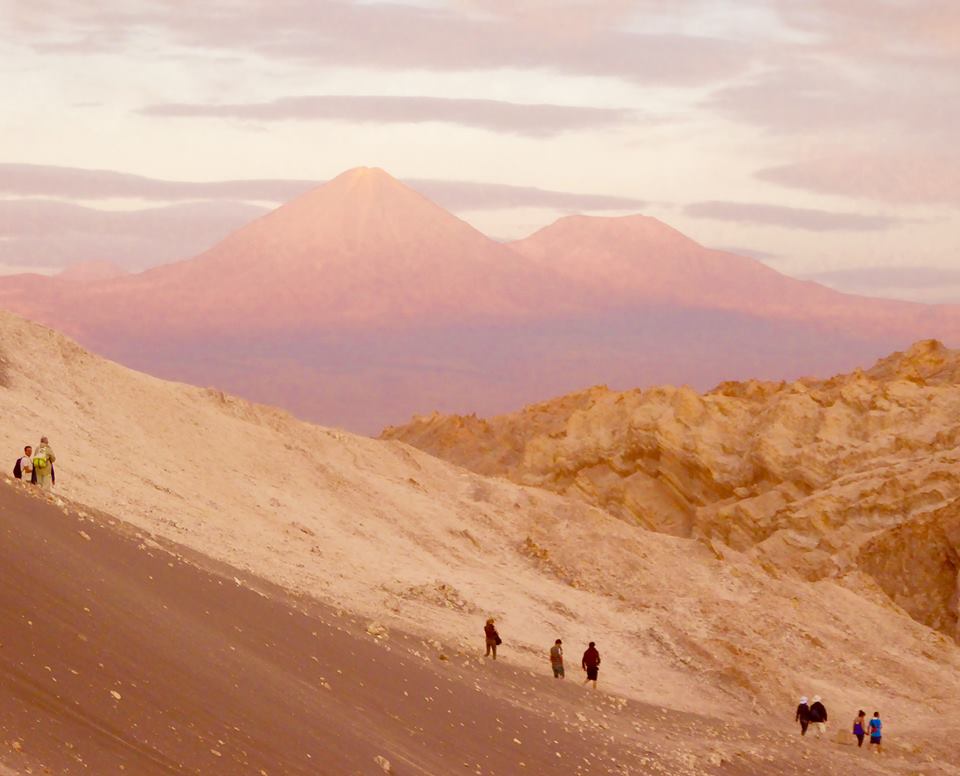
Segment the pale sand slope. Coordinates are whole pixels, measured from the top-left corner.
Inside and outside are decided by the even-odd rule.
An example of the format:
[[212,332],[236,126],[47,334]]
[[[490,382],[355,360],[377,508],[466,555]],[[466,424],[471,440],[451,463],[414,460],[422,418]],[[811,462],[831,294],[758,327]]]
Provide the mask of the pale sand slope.
[[474,647],[486,613],[497,614],[505,641],[503,659],[546,670],[545,651],[556,636],[563,637],[573,663],[587,639],[596,639],[604,656],[602,682],[606,689],[666,706],[732,716],[775,709],[786,730],[799,694],[823,694],[840,723],[859,707],[880,707],[899,740],[932,751],[924,740],[960,718],[960,652],[950,640],[911,620],[866,579],[858,593],[832,579],[809,584],[790,577],[776,578],[732,551],[721,560],[699,542],[640,529],[577,500],[473,474],[401,444],[367,439],[311,426],[274,409],[254,406],[210,391],[156,380],[93,356],[56,333],[0,313],[3,376],[0,403],[11,467],[18,447],[47,433],[57,454],[60,495],[123,516],[146,529],[284,585],[371,617]]
[[243,574],[253,589],[231,582],[237,571],[175,544],[164,550],[115,517],[48,503],[37,491],[0,483],[0,567],[5,570],[0,592],[0,775],[128,773],[143,776],[193,773],[208,776],[383,776],[382,757],[394,776],[447,776],[460,772],[485,776],[547,775],[608,776],[777,776],[936,773],[939,765],[898,746],[883,761],[856,747],[846,731],[842,743],[788,735],[765,719],[717,719],[664,709],[603,692],[585,692],[575,680],[560,681],[505,660],[476,665],[478,657],[392,629],[388,637],[369,635],[364,621]]

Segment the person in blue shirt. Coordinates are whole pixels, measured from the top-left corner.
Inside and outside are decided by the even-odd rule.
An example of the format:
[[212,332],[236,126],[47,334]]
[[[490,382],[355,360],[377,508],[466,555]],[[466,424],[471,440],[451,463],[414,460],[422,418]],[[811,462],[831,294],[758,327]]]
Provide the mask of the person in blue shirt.
[[882,723],[879,711],[875,711],[874,715],[869,724],[870,738],[870,744],[876,746],[875,753],[882,753]]

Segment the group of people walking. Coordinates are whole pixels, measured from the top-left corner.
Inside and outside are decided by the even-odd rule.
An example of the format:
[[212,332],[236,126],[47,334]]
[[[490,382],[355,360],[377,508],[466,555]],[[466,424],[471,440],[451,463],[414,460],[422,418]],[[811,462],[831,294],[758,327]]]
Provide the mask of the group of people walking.
[[[795,721],[799,722],[802,736],[806,734],[809,726],[813,726],[817,738],[822,737],[825,732],[828,719],[828,714],[820,696],[815,695],[811,704],[806,696],[802,697],[796,710]],[[852,725],[852,734],[857,737],[858,747],[862,747],[865,739],[869,733],[870,746],[875,747],[874,752],[882,754],[882,722],[879,711],[875,711],[872,719],[868,722],[864,711],[860,710]]]
[[24,446],[24,454],[17,459],[13,470],[14,478],[37,485],[43,490],[50,491],[55,483],[55,475],[54,464],[56,457],[50,445],[47,437],[43,436],[35,451],[30,445]]
[[[816,738],[820,738],[827,732],[828,712],[820,696],[814,695],[811,703],[806,696],[802,697],[796,710],[795,721],[800,724],[801,735],[805,736],[812,725]],[[852,734],[857,737],[858,747],[862,747],[865,739],[869,734],[869,741],[875,753],[882,753],[882,722],[879,711],[874,712],[873,718],[868,721],[864,711],[860,709],[852,727]],[[591,641],[582,657],[581,666],[586,674],[585,684],[591,682],[596,687],[601,660],[595,642]],[[486,656],[496,660],[498,646],[502,644],[502,640],[497,630],[494,618],[487,618],[484,628]],[[561,679],[565,677],[562,640],[558,638],[548,652],[554,678]]]
[[[582,656],[581,666],[586,675],[585,684],[592,682],[595,689],[596,687],[601,659],[595,643],[591,641]],[[496,628],[495,618],[488,618],[484,627],[486,650],[485,655],[496,661],[497,647],[503,642]],[[549,651],[549,658],[554,678],[563,679],[565,675],[562,640],[558,638]]]

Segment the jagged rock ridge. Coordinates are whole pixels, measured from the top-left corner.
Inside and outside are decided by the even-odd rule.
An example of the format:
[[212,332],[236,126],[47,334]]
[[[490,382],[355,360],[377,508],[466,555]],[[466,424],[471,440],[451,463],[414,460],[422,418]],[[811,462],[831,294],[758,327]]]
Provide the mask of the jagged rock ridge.
[[[689,537],[752,554],[771,569],[798,573],[807,579],[840,578],[863,566],[890,594],[904,577],[882,558],[882,547],[930,534],[929,522],[934,511],[954,508],[960,495],[960,353],[931,340],[877,362],[872,368],[828,379],[776,383],[753,381],[724,383],[703,395],[683,386],[616,392],[600,387],[528,407],[519,412],[486,420],[473,417],[429,415],[384,432],[383,437],[402,440],[471,469],[574,496],[651,530]],[[957,586],[955,551],[947,549],[946,532],[922,543],[916,554],[928,557],[926,574],[943,591]],[[956,636],[957,597],[931,593],[930,600],[912,595],[906,609],[921,621]]]

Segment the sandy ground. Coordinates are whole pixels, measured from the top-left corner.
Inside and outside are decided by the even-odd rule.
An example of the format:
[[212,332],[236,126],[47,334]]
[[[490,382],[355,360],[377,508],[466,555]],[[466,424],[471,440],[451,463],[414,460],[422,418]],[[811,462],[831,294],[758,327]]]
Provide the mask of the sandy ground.
[[271,774],[383,774],[378,758],[385,758],[394,774],[823,774],[880,773],[946,774],[960,771],[900,749],[893,739],[883,762],[832,739],[800,741],[787,715],[760,725],[750,720],[709,718],[627,700],[602,687],[596,692],[581,687],[576,670],[564,681],[512,664],[509,643],[498,661],[394,630],[377,639],[367,631],[368,622],[306,598],[292,597],[273,585],[173,545],[164,548],[131,525],[106,516],[54,504],[19,486],[0,485],[0,564],[4,579],[0,592],[0,673],[5,689],[0,699],[0,773]]
[[[946,637],[915,622],[869,579],[806,582],[768,570],[742,554],[639,528],[575,499],[467,471],[397,442],[372,440],[300,422],[279,410],[250,404],[218,392],[157,380],[98,358],[56,333],[0,312],[0,415],[10,451],[47,433],[57,453],[58,495],[76,510],[119,516],[158,541],[174,543],[303,597],[347,610],[361,626],[378,619],[392,632],[441,644],[449,658],[473,652],[484,617],[498,616],[511,668],[541,674],[547,648],[558,635],[575,651],[592,638],[604,654],[604,686],[639,707],[670,708],[669,714],[701,714],[769,728],[776,739],[791,734],[769,720],[789,718],[800,694],[821,694],[840,718],[867,706],[879,708],[918,767],[930,756],[945,762],[939,731],[956,727],[960,716],[960,648]],[[707,756],[701,729],[671,747],[672,758]],[[466,677],[481,668],[463,665]]]

